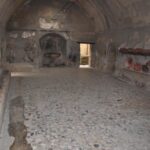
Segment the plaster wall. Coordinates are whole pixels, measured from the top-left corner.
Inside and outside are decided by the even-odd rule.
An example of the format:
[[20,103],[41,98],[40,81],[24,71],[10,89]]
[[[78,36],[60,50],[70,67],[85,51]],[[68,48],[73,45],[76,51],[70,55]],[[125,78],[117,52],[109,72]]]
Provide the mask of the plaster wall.
[[[7,46],[6,59],[8,63],[28,63],[40,67],[42,58],[41,57],[42,52],[41,48],[39,44],[40,40],[44,35],[49,34],[57,34],[63,37],[66,41],[66,60],[63,60],[66,65],[73,66],[75,67],[79,65],[80,52],[79,51],[79,42],[91,42],[95,40],[94,24],[85,12],[77,5],[67,0],[60,1],[56,0],[49,1],[47,0],[43,2],[42,0],[37,1],[33,0],[16,11],[9,21],[7,27]],[[75,61],[70,60],[69,57],[76,57]],[[30,51],[30,54],[27,54],[27,51]],[[29,57],[26,55],[30,55]]]
[[[142,69],[145,65],[149,63],[150,59],[150,56],[136,55],[128,54],[124,54],[120,53],[120,49],[123,48],[132,48],[134,49],[139,48],[143,49],[150,50],[150,40],[149,36],[150,32],[149,28],[139,28],[135,29],[131,28],[132,29],[120,30],[116,30],[103,33],[102,33],[98,35],[97,44],[97,61],[96,59],[97,68],[104,72],[111,72],[118,76],[123,76],[127,77],[130,83],[135,83],[141,86],[143,86],[150,85],[150,67],[148,64],[147,66],[147,70]],[[134,64],[134,66],[132,67],[128,66],[128,59],[132,59]],[[142,79],[144,80],[139,80],[139,75],[141,79],[144,78]],[[141,70],[138,66],[140,67],[141,65]],[[145,77],[146,75],[146,79],[144,79]]]

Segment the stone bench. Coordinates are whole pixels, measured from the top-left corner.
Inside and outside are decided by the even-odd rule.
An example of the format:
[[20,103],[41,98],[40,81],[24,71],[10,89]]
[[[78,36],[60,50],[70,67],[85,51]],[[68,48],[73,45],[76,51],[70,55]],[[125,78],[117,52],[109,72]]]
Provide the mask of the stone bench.
[[4,114],[6,103],[6,102],[8,91],[10,80],[10,74],[9,72],[5,70],[0,68],[0,132],[1,130],[1,129],[3,121]]

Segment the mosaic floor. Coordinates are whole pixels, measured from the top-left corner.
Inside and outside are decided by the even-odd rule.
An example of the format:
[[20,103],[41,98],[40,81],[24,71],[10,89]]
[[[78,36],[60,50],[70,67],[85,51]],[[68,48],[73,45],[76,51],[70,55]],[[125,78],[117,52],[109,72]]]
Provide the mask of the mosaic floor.
[[[22,96],[25,104],[24,113],[26,126],[28,131],[27,140],[32,146],[33,150],[150,150],[150,93],[124,83],[108,75],[99,73],[99,72],[91,70],[63,69],[52,69],[44,74],[28,76],[14,77],[12,79],[9,97],[9,101],[16,96]],[[2,136],[1,141],[5,140]]]

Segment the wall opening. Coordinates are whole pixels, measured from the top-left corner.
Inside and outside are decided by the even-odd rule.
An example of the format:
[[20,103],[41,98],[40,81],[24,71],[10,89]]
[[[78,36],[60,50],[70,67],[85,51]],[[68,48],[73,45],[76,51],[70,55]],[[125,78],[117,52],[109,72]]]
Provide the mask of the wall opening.
[[66,42],[65,38],[59,35],[60,34],[51,33],[49,34],[47,34],[43,36],[40,40],[40,44],[42,52],[42,66],[45,67],[55,67],[64,66],[66,65],[65,61],[66,63],[66,52],[67,54],[66,46]]
[[91,51],[92,45],[88,43],[80,43],[80,68],[90,68],[91,66]]

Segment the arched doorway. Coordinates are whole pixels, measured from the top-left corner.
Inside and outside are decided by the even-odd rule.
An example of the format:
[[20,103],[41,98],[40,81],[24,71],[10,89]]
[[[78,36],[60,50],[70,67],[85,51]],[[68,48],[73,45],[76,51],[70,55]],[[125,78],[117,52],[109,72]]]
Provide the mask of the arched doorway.
[[58,34],[52,33],[51,33],[44,35],[40,40],[40,45],[42,52],[42,66],[44,67],[48,67],[65,66],[66,64],[66,52],[67,54],[66,45],[66,39],[60,35]]

